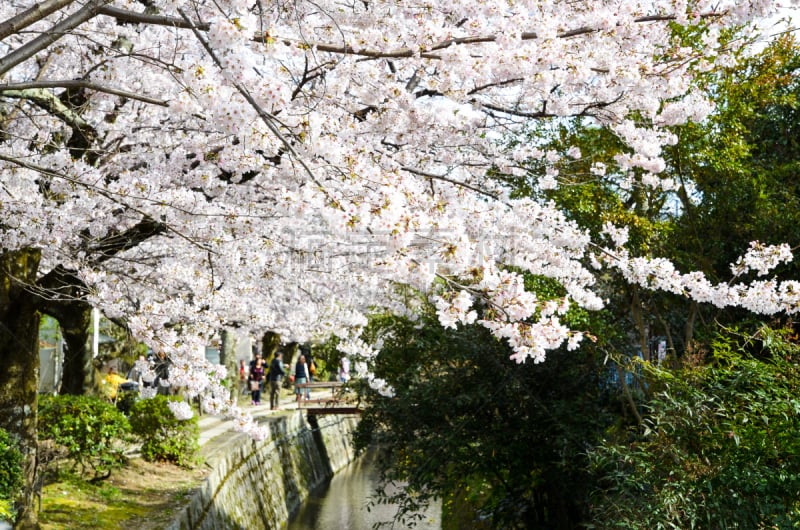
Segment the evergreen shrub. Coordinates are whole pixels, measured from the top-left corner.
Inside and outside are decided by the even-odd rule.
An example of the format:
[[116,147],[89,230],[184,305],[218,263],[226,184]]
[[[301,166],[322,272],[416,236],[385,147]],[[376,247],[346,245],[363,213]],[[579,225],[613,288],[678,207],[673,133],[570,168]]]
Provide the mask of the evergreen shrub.
[[13,519],[13,501],[15,496],[19,491],[22,485],[22,469],[23,457],[16,442],[10,437],[7,431],[0,429],[0,521]]
[[169,400],[179,400],[182,398],[158,395],[152,398],[139,400],[133,404],[129,418],[133,431],[142,442],[141,453],[143,458],[148,461],[164,461],[171,462],[184,467],[189,467],[195,463],[199,449],[199,424],[196,416],[186,420],[176,418],[168,406]]
[[40,440],[49,439],[66,450],[68,459],[73,463],[73,469],[82,472],[90,471],[94,474],[91,480],[101,480],[109,477],[113,470],[125,464],[124,447],[130,426],[125,416],[111,403],[98,397],[88,396],[61,395],[59,396],[42,396],[39,401],[38,433]]

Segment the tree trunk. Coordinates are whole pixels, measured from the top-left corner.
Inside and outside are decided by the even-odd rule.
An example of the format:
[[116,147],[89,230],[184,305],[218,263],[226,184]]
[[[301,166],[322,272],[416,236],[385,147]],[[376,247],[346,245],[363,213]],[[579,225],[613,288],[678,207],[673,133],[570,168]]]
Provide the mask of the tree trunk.
[[639,335],[638,339],[643,359],[651,361],[648,346],[648,329],[645,322],[641,300],[640,301],[639,289],[636,285],[632,285],[632,290],[631,311],[632,317]]
[[0,372],[0,424],[19,444],[24,457],[24,486],[19,498],[14,501],[18,512],[14,528],[27,529],[38,529],[38,515],[36,509],[35,497],[37,450],[37,399],[39,366],[38,337],[40,316],[37,310],[36,299],[27,288],[35,283],[41,254],[38,250],[29,249],[15,252],[0,254],[0,364],[3,368]]
[[694,324],[698,314],[699,306],[698,302],[692,301],[690,305],[689,314],[686,321],[685,330],[684,340],[685,344],[685,350],[689,350],[692,346],[694,329]]
[[61,329],[65,344],[62,379],[60,393],[65,394],[82,395],[91,387],[92,363],[92,354],[88,346],[90,334],[92,306],[82,299],[86,293],[85,285],[73,272],[60,265],[54,268],[39,280],[39,285],[47,295],[39,298],[41,311],[57,320]]
[[227,380],[230,386],[232,398],[238,397],[239,374],[236,356],[237,342],[237,337],[235,333],[227,329],[223,329],[221,333],[220,362],[227,370]]
[[87,346],[89,339],[91,323],[91,308],[88,304],[75,302],[73,311],[64,311],[55,316],[60,326],[65,345],[63,364],[62,380],[60,390],[60,394],[83,395],[88,389],[92,372],[92,358],[91,351]]
[[280,334],[270,331],[264,333],[262,340],[262,356],[265,361],[269,361],[280,346],[281,342]]

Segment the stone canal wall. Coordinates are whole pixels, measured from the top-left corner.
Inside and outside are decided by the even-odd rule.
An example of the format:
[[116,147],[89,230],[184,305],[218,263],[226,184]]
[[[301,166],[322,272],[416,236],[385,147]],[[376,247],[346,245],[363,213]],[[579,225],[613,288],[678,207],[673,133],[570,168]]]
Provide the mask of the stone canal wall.
[[208,441],[203,448],[203,454],[211,472],[184,510],[178,516],[168,530],[257,529],[275,529],[284,527],[289,517],[307,497],[310,490],[321,484],[353,460],[352,434],[358,422],[358,417],[332,415],[307,417],[305,412],[298,411],[269,417],[264,424],[269,427],[270,435],[263,441],[258,442],[243,434],[229,433]]

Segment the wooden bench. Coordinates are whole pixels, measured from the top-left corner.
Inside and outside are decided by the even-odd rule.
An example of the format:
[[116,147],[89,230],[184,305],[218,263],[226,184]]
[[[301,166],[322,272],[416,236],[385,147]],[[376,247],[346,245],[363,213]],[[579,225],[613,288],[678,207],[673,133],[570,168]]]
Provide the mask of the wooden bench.
[[341,393],[336,391],[339,391],[345,384],[340,381],[313,381],[310,383],[297,383],[297,387],[302,392],[306,389],[312,390],[317,389],[322,389],[331,388],[331,396],[328,398],[302,399],[298,406],[302,408],[303,403],[316,403],[320,404],[325,403],[338,403],[341,399]]
[[345,384],[338,381],[314,381],[312,382],[302,383],[298,383],[296,386],[300,388],[308,388],[312,389],[319,388],[329,388],[334,389],[341,388]]
[[[308,383],[300,383],[296,385],[301,391],[317,389],[324,389],[331,388],[331,396],[306,399],[301,400],[298,405],[299,408],[306,408],[310,414],[320,414],[324,409],[325,413],[340,413],[339,410],[345,410],[352,412],[358,408],[353,406],[345,407],[339,407],[340,404],[346,404],[351,405],[349,401],[345,399],[342,391],[344,383],[337,381],[328,381],[324,382],[317,381]],[[319,407],[309,408],[306,404],[324,405],[324,407]]]

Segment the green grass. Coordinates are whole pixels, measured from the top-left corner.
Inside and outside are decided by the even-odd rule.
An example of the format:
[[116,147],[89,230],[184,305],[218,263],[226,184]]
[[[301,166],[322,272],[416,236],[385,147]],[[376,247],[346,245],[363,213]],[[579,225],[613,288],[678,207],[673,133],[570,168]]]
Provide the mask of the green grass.
[[74,475],[61,474],[43,488],[41,509],[39,515],[41,530],[58,530],[121,529],[154,530],[166,527],[187,503],[191,494],[200,483],[202,477],[198,470],[188,470],[165,464],[149,464],[133,461],[129,467],[102,482],[94,483],[88,482]]

